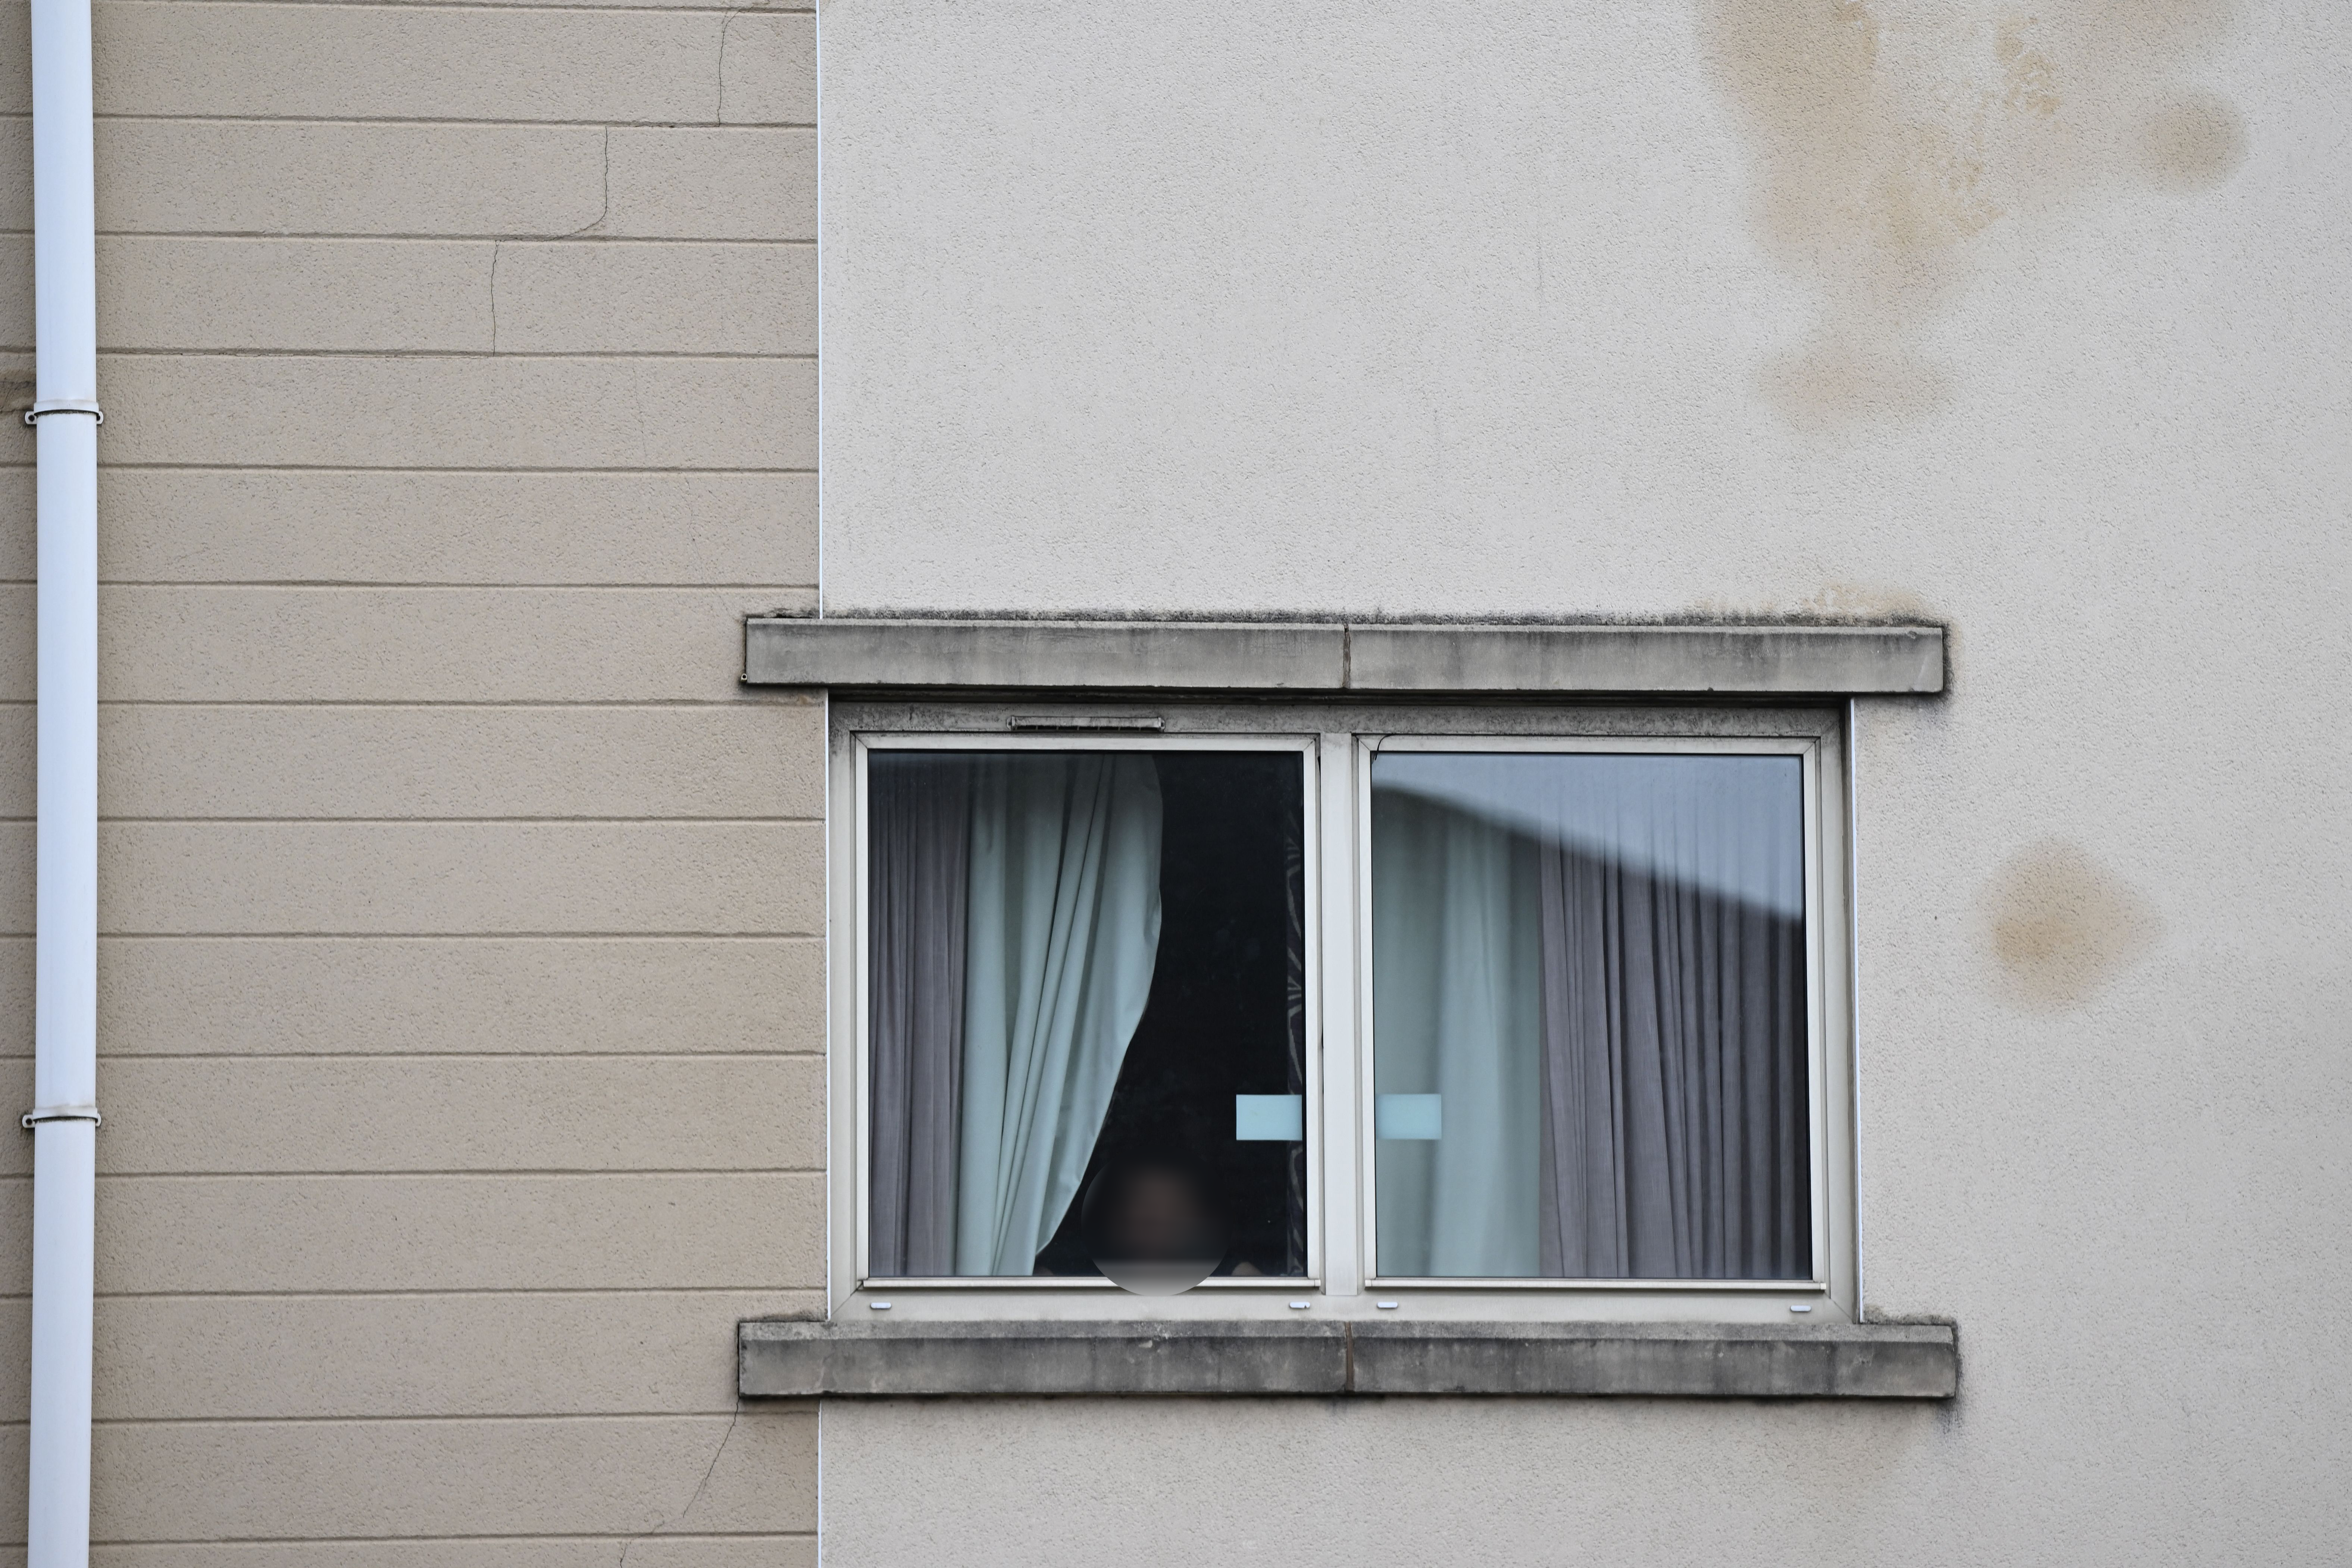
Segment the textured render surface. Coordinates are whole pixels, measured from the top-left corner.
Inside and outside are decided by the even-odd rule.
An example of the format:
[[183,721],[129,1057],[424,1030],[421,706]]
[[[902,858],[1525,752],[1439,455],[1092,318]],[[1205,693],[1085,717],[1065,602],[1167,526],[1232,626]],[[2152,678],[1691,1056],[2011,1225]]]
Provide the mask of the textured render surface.
[[[822,1302],[821,710],[739,687],[740,617],[814,602],[814,16],[782,8],[100,3],[96,9],[102,399],[101,1152],[94,1563],[111,1568],[803,1568],[814,1562],[815,1415],[804,1403],[740,1409],[730,1335],[742,1317],[810,1311]],[[0,1047],[12,1093],[29,1095],[32,444],[0,468]],[[26,401],[30,160],[21,5],[0,29],[0,401]],[[22,1540],[26,1192],[23,1148],[0,1148],[0,1545]]]
[[2325,1564],[2351,1535],[2352,1257],[2340,1239],[2352,1121],[2348,685],[2352,685],[2352,213],[2342,90],[2352,11],[2312,1],[1679,0],[1676,4],[1276,0],[1246,8],[830,0],[825,16],[825,595],[829,613],[1925,619],[1951,628],[1948,694],[1858,704],[1860,1244],[1869,1308],[1965,1324],[1963,1392],[1947,1405],[1606,1401],[840,1402],[823,1413],[827,1564],[1169,1563]]
[[741,1392],[765,1397],[982,1394],[1370,1395],[1440,1394],[1767,1397],[1948,1398],[1958,1390],[1957,1337],[1948,1326],[1805,1326],[1374,1322],[881,1323],[748,1321],[739,1330]]
[[1932,693],[1943,688],[1944,639],[1941,628],[1393,626],[841,620],[756,618],[746,622],[745,676],[751,683],[855,689],[990,689],[1035,686],[1100,689],[1391,693],[1733,692],[1749,694]]

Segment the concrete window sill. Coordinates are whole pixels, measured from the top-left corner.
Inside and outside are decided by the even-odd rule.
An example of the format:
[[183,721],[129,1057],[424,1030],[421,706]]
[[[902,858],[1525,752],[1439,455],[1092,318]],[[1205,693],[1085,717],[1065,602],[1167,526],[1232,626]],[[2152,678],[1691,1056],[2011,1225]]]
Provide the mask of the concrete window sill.
[[753,616],[745,623],[745,682],[863,691],[961,692],[1042,689],[1211,694],[1506,696],[1713,693],[1762,696],[1939,693],[1944,689],[1945,632],[1937,626],[1828,626],[1789,625],[1662,626],[1263,623],[895,621]]
[[1948,1325],[1534,1324],[1482,1322],[827,1322],[752,1320],[739,1325],[739,1387],[745,1397],[979,1395],[1528,1395],[1948,1399],[1958,1392],[1957,1330]]

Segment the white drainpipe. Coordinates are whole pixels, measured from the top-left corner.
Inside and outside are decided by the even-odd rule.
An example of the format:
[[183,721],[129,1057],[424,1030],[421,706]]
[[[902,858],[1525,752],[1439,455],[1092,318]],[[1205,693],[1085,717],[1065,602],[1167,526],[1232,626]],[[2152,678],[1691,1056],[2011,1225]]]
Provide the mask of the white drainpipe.
[[96,398],[94,186],[89,0],[30,0],[34,168],[37,399],[26,418],[37,430],[37,752],[36,1108],[23,1119],[36,1138],[27,1568],[87,1568],[89,1530],[96,1098],[97,713]]

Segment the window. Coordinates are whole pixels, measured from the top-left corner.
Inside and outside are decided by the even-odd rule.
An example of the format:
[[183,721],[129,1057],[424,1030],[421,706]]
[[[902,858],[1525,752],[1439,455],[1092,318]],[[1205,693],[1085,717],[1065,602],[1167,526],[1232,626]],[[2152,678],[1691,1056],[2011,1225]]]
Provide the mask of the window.
[[1307,1275],[1304,757],[1299,750],[1058,748],[873,751],[866,760],[869,1272],[876,1277],[1097,1278],[1181,1289],[1205,1279]]
[[1797,755],[1427,748],[1424,742],[1369,756],[1376,1265],[1383,1277],[1806,1280],[1811,1271],[1802,760]]
[[1183,708],[1144,713],[840,706],[835,712],[836,800],[838,1055],[847,1082],[835,1147],[857,1152],[835,1207],[844,1289],[950,1301],[956,1312],[1041,1310],[1040,1290],[1117,1313],[1133,1291],[1247,1313],[1369,1293],[1500,1314],[1853,1309],[1842,715],[1816,710]]

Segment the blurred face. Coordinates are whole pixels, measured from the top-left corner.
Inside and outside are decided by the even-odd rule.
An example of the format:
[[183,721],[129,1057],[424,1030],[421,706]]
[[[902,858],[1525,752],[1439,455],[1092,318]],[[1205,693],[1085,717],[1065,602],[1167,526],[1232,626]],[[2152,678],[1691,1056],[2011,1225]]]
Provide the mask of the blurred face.
[[1174,1259],[1199,1257],[1218,1230],[1195,1182],[1179,1171],[1148,1166],[1132,1173],[1126,1184],[1108,1231],[1118,1255],[1133,1259]]

